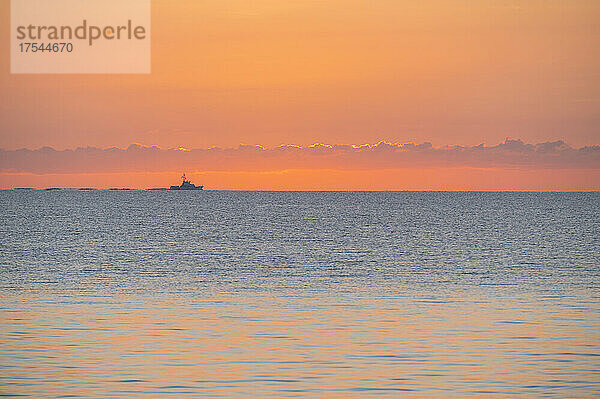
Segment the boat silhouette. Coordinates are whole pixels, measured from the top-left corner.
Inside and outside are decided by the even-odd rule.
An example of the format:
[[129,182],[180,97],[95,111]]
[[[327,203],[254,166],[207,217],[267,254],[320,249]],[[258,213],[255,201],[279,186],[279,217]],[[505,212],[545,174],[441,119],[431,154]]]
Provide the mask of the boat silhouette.
[[188,180],[187,179],[185,173],[182,176],[182,182],[180,186],[170,186],[170,190],[203,190],[203,186],[197,186],[193,184]]

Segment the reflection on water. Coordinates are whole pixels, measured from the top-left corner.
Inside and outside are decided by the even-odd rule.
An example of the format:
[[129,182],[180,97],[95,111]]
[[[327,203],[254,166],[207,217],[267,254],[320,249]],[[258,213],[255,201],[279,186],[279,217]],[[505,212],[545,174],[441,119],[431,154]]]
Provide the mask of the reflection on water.
[[473,193],[255,193],[233,192],[178,193],[162,192],[22,192],[0,191],[1,212],[0,393],[5,395],[121,397],[125,396],[172,397],[468,397],[596,397],[600,395],[600,194]]

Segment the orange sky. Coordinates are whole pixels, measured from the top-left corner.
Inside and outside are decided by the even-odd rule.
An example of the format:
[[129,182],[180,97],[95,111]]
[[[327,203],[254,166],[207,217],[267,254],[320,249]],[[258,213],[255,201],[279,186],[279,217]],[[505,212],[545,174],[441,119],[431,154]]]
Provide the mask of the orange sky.
[[[599,144],[600,108],[600,2],[594,0],[460,1],[346,0],[258,1],[234,0],[180,1],[152,0],[152,75],[9,75],[8,42],[10,24],[8,0],[0,0],[0,115],[0,148],[11,150],[22,148],[128,147],[132,143],[184,148],[236,147],[241,143],[272,147],[283,144],[309,145],[313,143],[352,144],[391,142],[431,142],[434,146],[496,144],[511,136],[532,143],[562,140],[575,147]],[[251,187],[239,176],[219,185],[223,187]],[[342,187],[356,187],[364,177],[355,172],[355,178],[344,177]],[[459,190],[469,181],[468,173],[453,178]],[[14,178],[1,175],[0,186],[9,187]],[[597,185],[597,172],[588,171],[587,180]],[[282,186],[267,178],[263,188]],[[380,188],[385,188],[388,178],[381,178]],[[531,178],[531,188],[540,179]]]

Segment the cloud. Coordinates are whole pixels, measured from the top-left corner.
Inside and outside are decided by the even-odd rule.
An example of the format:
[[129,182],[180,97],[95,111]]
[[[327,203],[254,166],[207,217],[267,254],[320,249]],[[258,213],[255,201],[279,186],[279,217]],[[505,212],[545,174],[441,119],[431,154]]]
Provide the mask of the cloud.
[[314,144],[310,146],[283,145],[271,148],[254,145],[241,145],[236,148],[187,149],[182,147],[170,149],[134,144],[125,149],[115,147],[103,149],[92,147],[62,150],[45,147],[38,149],[0,150],[0,173],[64,174],[74,173],[160,172],[169,171],[271,171],[297,169],[376,170],[386,169],[444,167],[547,169],[600,169],[600,145],[574,148],[562,141],[528,144],[518,140],[506,139],[503,143],[493,146],[453,146],[435,147],[430,143],[394,143],[382,142],[375,144],[352,145],[342,144]]

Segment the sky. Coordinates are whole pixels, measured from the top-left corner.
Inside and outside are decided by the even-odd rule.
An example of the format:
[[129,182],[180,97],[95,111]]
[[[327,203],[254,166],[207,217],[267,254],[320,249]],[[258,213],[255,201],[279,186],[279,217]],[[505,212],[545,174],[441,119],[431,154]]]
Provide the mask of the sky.
[[[600,135],[600,2],[596,0],[546,1],[377,0],[255,0],[152,0],[152,73],[148,75],[10,75],[8,54],[10,21],[9,0],[0,0],[0,157],[0,187],[62,185],[162,185],[176,182],[183,169],[212,188],[243,189],[444,189],[600,190],[598,150]],[[293,161],[297,154],[286,152],[266,168],[256,168],[256,160],[242,156],[245,146],[261,146],[269,154],[282,146],[312,147],[316,142],[333,147],[383,143],[429,145],[439,153],[456,146],[469,150],[482,144],[487,148],[518,141],[537,154],[536,144],[561,142],[586,159],[569,154],[569,161],[551,162],[542,156],[525,163],[519,158],[488,154],[486,160],[444,163],[430,154],[407,157],[405,151],[388,163],[377,162],[377,153],[354,169],[347,166],[356,161],[333,151],[326,162]],[[148,160],[132,163],[123,159],[117,171],[111,162],[73,163],[71,167],[57,168],[69,163],[69,149],[129,149],[132,144],[168,151],[175,148],[206,150],[214,147],[234,154],[205,160],[205,154],[197,151],[175,163],[160,162],[161,170],[142,167]],[[47,146],[57,151],[57,157],[18,158],[18,149],[38,150]]]

